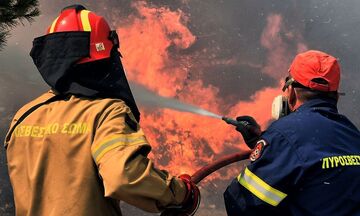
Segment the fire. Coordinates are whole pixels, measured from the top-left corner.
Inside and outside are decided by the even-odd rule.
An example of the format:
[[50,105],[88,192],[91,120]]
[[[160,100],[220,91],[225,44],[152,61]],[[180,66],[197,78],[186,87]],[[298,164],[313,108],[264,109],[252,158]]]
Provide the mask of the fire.
[[171,11],[165,7],[157,8],[147,7],[146,2],[138,2],[133,4],[140,15],[134,15],[129,18],[130,22],[118,29],[121,41],[121,49],[125,57],[124,62],[127,69],[129,71],[128,78],[146,86],[150,89],[157,92],[162,96],[175,97],[178,91],[182,89],[187,77],[188,72],[184,66],[174,66],[167,50],[171,47],[179,49],[185,49],[195,42],[195,37],[183,23],[187,22],[186,16],[180,11]]
[[[179,55],[173,56],[176,52],[191,47],[197,39],[186,26],[190,18],[180,10],[172,11],[167,7],[154,8],[143,2],[132,4],[137,10],[137,15],[132,15],[118,30],[121,40],[121,51],[124,56],[123,62],[126,69],[128,78],[133,81],[141,84],[163,96],[173,97],[185,102],[189,103],[218,114],[223,114],[227,110],[229,116],[246,115],[254,116],[264,129],[270,120],[271,104],[274,97],[280,93],[278,86],[261,89],[252,96],[251,101],[240,101],[229,109],[230,105],[219,96],[219,88],[209,85],[205,85],[201,79],[189,79],[190,66],[197,63],[192,61],[191,56],[185,55]],[[167,109],[149,109],[141,107],[142,118],[141,124],[153,149],[152,157],[157,165],[168,170],[175,175],[182,173],[192,173],[202,166],[222,155],[246,149],[241,137],[233,128],[220,120],[188,113],[179,112]],[[275,37],[275,45],[270,41],[266,41],[267,34],[274,35],[281,30],[281,17],[273,16],[268,19],[268,26],[265,30],[261,42],[267,49],[273,49],[276,44],[283,42]],[[262,72],[274,74],[276,78],[281,77],[273,72],[288,65],[286,59],[288,53],[285,48],[277,48],[274,55],[270,55],[269,64],[278,55],[282,56],[281,61],[276,67],[265,67]],[[229,170],[225,176],[217,174],[212,175],[213,178],[233,178],[239,170],[233,171]],[[169,49],[173,50],[171,56]]]

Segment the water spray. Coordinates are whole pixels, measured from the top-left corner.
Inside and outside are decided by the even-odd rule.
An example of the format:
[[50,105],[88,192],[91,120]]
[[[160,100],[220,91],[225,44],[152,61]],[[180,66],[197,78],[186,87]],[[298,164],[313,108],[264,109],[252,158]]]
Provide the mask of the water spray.
[[193,110],[193,114],[194,113],[201,115],[210,117],[220,119],[224,118],[221,116],[206,110],[199,108],[195,108],[197,109]]
[[201,108],[197,107],[196,106],[179,101],[173,98],[161,96],[141,85],[136,83],[130,83],[133,92],[137,102],[145,106],[157,107],[168,108],[180,111],[193,113],[218,119],[221,119],[227,123],[237,127],[241,124],[245,126],[249,123],[245,121],[238,121],[228,117],[222,116]]
[[131,88],[137,102],[142,105],[145,106],[155,107],[168,108],[180,111],[193,113],[214,118],[220,119],[223,117],[221,116],[193,105],[182,102],[177,100],[173,98],[161,96],[151,91],[144,86],[140,84],[130,82]]

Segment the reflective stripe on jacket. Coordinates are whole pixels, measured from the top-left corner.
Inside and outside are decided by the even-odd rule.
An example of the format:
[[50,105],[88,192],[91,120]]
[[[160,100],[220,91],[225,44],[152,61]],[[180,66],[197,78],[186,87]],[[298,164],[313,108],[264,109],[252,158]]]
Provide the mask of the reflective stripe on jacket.
[[[121,215],[118,200],[122,200],[144,210],[152,212],[159,212],[164,206],[182,203],[186,192],[185,186],[181,181],[165,172],[154,168],[153,162],[146,157],[151,149],[144,134],[135,120],[130,110],[122,100],[116,99],[89,99],[74,96],[70,96],[62,100],[57,100],[39,107],[27,116],[7,137],[6,148],[9,174],[13,188],[17,215]],[[54,96],[53,92],[48,92],[21,108],[15,116],[12,122],[12,128],[21,115],[36,105]],[[136,124],[130,127],[126,122],[128,117]]]
[[252,163],[231,183],[224,194],[225,202],[228,215],[293,215],[298,216],[319,215],[335,216],[360,215],[360,132],[346,117],[338,113],[335,101],[317,99],[306,102],[295,112],[274,122],[262,136],[263,147],[257,148],[259,152]]

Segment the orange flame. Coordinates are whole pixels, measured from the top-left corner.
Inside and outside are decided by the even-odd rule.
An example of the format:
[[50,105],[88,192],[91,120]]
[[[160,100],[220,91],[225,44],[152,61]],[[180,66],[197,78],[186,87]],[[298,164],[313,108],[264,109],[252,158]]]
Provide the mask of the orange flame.
[[[189,48],[197,39],[186,26],[189,19],[181,10],[173,11],[165,7],[155,8],[149,6],[144,2],[132,4],[139,14],[129,17],[128,23],[118,29],[121,40],[121,50],[124,56],[123,62],[126,69],[128,78],[133,81],[141,84],[163,96],[175,97],[180,100],[200,107],[216,113],[222,113],[229,107],[228,103],[219,97],[219,88],[209,85],[205,85],[202,80],[189,79],[189,66],[197,63],[192,61],[191,56],[181,55],[174,56],[170,55],[169,49],[176,51]],[[192,173],[203,165],[210,162],[221,155],[248,148],[242,142],[241,136],[232,126],[226,125],[223,121],[189,113],[184,113],[166,109],[148,110],[142,107],[142,119],[141,124],[153,149],[152,157],[158,166],[168,169],[172,174]],[[274,96],[279,95],[279,87],[261,89],[252,96],[251,101],[244,102],[240,101],[230,109],[229,116],[246,115],[254,116],[264,129],[270,118],[271,103]],[[222,174],[222,178],[232,178],[238,171],[229,170],[226,174]],[[273,67],[263,69],[266,73],[273,72]],[[213,174],[212,178],[220,178],[220,174]],[[281,49],[278,54],[285,55]],[[263,46],[267,46],[266,40]]]

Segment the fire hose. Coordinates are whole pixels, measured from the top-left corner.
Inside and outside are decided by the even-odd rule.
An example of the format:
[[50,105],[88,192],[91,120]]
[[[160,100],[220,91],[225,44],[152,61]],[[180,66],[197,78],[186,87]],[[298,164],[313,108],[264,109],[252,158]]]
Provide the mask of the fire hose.
[[[221,168],[238,161],[244,160],[248,158],[251,152],[251,150],[247,151],[241,152],[240,153],[236,153],[221,157],[221,158],[205,166],[198,170],[191,176],[191,180],[196,184],[197,184],[209,175],[214,172]],[[241,123],[245,125],[248,123],[246,122],[239,122],[233,119],[224,116],[223,118],[222,116],[222,120],[231,125],[236,126]]]
[[[230,154],[222,157],[211,163],[203,167],[198,170],[191,176],[191,180],[196,184],[200,183],[201,181],[209,175],[218,170],[230,164],[244,160],[248,159],[249,156],[251,152],[251,150],[247,150],[242,152]],[[236,126],[240,123],[230,118],[224,117],[222,117],[222,120],[229,124]],[[161,216],[171,216],[166,213],[167,212],[162,212]]]
[[[241,153],[236,153],[224,156],[213,162],[203,167],[198,170],[191,176],[191,180],[196,184],[200,183],[201,181],[209,175],[218,170],[230,164],[247,159],[248,159],[249,156],[251,152],[249,149],[249,151],[239,152]],[[164,211],[160,216],[172,216],[172,214],[168,212]]]
[[[195,172],[191,177],[192,181],[196,184],[197,184],[202,180],[212,173],[223,167],[238,161],[244,160],[248,158],[251,152],[251,150],[247,151],[231,154],[220,158],[212,163],[205,166]],[[228,124],[230,124],[234,126],[236,126],[241,123],[247,126],[247,122],[239,122],[233,119],[224,116],[222,119],[224,121]]]
[[245,151],[247,152],[236,153],[224,156],[213,162],[203,167],[198,170],[191,176],[191,180],[196,184],[197,184],[209,175],[223,167],[224,167],[235,162],[237,162],[243,160],[248,159],[249,156],[251,152],[249,151]]

